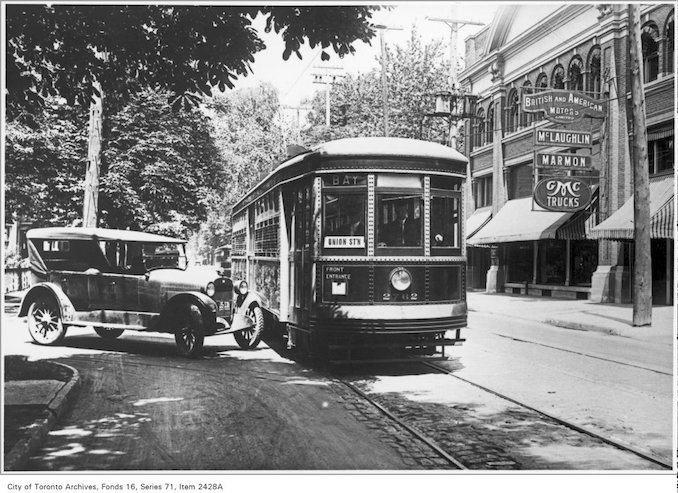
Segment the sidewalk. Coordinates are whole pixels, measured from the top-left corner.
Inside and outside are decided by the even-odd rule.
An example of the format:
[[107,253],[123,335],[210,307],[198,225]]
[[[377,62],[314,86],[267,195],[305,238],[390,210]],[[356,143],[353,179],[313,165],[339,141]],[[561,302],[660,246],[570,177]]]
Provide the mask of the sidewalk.
[[467,298],[469,312],[478,312],[501,315],[508,315],[512,317],[580,331],[592,331],[665,345],[674,345],[674,306],[652,306],[652,322],[650,326],[633,327],[632,323],[633,317],[633,307],[629,304],[604,304],[594,303],[588,300],[575,300],[508,294],[488,294],[484,292],[468,292]]

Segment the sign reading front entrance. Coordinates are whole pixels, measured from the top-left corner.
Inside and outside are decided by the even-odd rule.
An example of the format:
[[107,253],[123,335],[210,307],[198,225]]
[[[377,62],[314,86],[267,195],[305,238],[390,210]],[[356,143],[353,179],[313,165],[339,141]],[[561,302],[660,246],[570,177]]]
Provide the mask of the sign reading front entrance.
[[557,177],[543,179],[538,182],[534,189],[534,199],[536,203],[545,209],[552,211],[567,212],[574,212],[582,209],[586,207],[590,201],[592,193],[589,185],[580,179],[569,177]]

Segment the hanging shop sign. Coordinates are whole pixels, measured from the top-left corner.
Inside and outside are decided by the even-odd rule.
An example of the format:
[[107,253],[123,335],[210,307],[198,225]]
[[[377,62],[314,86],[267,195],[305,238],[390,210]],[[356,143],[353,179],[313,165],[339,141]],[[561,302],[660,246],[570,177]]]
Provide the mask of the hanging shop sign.
[[533,196],[536,203],[545,209],[550,211],[565,212],[574,212],[585,208],[590,202],[592,195],[591,188],[588,183],[576,178],[566,177],[555,177],[540,180],[535,186]]
[[576,131],[553,129],[534,129],[534,144],[546,146],[559,146],[573,148],[591,148],[593,139],[591,132]]
[[580,170],[590,170],[592,167],[592,160],[590,155],[581,155],[565,153],[536,153],[535,162],[537,167],[542,168],[557,169]]
[[527,93],[522,93],[522,107],[523,111],[532,113],[543,112],[546,119],[555,123],[570,123],[579,120],[585,116],[597,118],[603,118],[605,115],[604,103],[577,91],[552,89],[531,94]]

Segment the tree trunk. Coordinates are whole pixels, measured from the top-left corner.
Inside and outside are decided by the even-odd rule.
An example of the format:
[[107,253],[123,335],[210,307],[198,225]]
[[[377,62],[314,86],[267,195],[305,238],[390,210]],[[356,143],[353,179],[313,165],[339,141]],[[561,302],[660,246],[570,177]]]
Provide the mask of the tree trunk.
[[630,53],[632,118],[633,124],[632,153],[634,176],[634,257],[633,286],[633,326],[651,325],[652,316],[652,282],[651,259],[649,177],[647,146],[647,132],[645,118],[645,103],[643,87],[642,58],[639,5],[630,4],[628,8],[630,25],[629,48]]
[[103,92],[99,83],[95,83],[94,86],[100,92],[100,96],[93,95],[94,100],[90,106],[90,113],[88,129],[88,153],[87,166],[84,187],[83,218],[83,227],[97,227],[98,209],[99,179],[100,173],[103,114]]

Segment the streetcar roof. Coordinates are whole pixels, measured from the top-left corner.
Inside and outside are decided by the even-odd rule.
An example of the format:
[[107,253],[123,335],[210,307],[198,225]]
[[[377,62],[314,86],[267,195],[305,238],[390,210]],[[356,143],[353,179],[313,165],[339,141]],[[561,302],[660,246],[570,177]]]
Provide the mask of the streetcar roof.
[[185,243],[185,240],[155,234],[136,231],[101,228],[67,227],[50,227],[46,228],[35,228],[27,231],[27,239],[34,239],[57,240],[85,240],[108,241],[120,241],[150,243]]
[[356,137],[339,139],[320,144],[307,151],[296,155],[282,162],[270,173],[255,186],[248,191],[241,200],[234,205],[234,210],[245,204],[252,193],[275,175],[288,170],[298,164],[317,158],[325,159],[332,158],[345,158],[349,157],[357,159],[368,158],[384,158],[401,159],[414,158],[429,161],[443,161],[466,164],[468,160],[464,155],[452,148],[438,143],[414,139],[395,137]]

